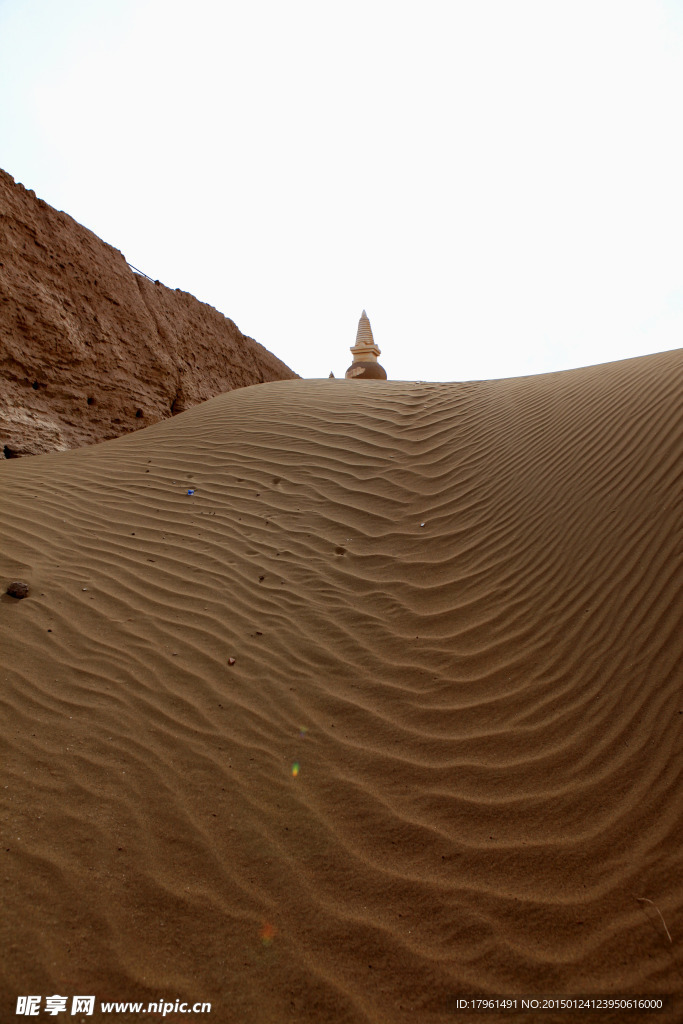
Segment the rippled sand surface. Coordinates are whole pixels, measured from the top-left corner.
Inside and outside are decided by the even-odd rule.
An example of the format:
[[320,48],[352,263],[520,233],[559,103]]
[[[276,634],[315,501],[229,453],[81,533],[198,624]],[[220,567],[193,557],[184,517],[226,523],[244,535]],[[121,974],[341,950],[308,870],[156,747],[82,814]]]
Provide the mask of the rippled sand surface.
[[[2,988],[3,1019],[14,1019],[17,995],[93,993],[100,999],[212,1001],[211,1021],[239,1024],[395,1024],[476,1019],[455,1012],[458,997],[482,995],[670,995],[683,992],[683,351],[537,377],[462,384],[294,380],[237,390],[148,429],[91,448],[7,462],[0,466],[1,590],[14,578],[31,584],[28,599],[0,598]],[[558,1020],[623,1021],[620,1012],[557,1016]],[[658,1020],[683,1020],[681,1001]]]

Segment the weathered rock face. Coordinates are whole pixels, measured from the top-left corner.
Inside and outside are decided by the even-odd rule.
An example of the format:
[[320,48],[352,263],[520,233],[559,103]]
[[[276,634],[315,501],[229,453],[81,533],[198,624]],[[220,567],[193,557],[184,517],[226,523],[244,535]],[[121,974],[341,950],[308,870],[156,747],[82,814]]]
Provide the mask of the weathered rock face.
[[55,210],[0,169],[0,454],[10,457],[81,446],[117,436],[168,417],[220,393],[256,383],[297,377],[288,367],[214,309],[181,290],[174,291],[131,271],[122,254],[65,214]]

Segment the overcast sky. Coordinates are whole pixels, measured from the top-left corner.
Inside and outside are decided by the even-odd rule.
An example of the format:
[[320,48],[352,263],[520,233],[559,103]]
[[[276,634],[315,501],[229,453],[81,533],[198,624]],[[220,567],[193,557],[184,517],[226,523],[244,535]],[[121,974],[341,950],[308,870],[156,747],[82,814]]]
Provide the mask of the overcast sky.
[[344,375],[361,310],[366,308],[389,378],[449,381],[513,376],[557,370],[683,346],[683,0],[98,0],[0,0],[0,166],[51,204],[87,226],[144,272],[213,305],[305,377]]

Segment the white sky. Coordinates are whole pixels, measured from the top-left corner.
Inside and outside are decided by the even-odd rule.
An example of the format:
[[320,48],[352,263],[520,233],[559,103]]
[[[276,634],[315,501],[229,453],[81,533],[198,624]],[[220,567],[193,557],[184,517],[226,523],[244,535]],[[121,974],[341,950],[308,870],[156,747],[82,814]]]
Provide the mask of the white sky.
[[219,309],[304,377],[343,376],[362,308],[366,308],[390,379],[466,380],[546,372],[683,346],[683,0],[147,0],[0,0],[0,167],[122,251],[129,262],[173,288],[179,286]]

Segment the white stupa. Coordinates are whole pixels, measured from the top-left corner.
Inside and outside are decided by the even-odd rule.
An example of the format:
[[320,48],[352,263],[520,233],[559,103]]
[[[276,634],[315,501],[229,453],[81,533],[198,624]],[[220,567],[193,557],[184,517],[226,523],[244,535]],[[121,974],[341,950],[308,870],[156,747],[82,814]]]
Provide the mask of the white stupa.
[[381,354],[380,350],[374,340],[370,323],[365,310],[363,310],[358,325],[355,345],[350,350],[353,357],[352,365],[347,369],[345,376],[351,379],[387,379],[387,375],[384,369],[378,362],[378,358]]

